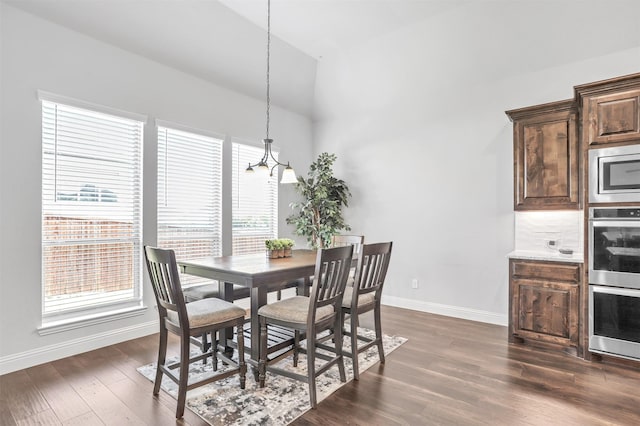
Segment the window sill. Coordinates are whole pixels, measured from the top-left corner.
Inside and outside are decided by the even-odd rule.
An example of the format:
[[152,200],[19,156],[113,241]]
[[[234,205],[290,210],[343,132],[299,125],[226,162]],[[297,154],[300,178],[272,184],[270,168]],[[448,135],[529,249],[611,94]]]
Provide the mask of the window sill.
[[51,321],[44,323],[37,329],[38,333],[42,336],[58,333],[89,326],[118,320],[131,317],[142,315],[146,312],[147,306],[136,306],[102,313],[92,314],[65,320]]

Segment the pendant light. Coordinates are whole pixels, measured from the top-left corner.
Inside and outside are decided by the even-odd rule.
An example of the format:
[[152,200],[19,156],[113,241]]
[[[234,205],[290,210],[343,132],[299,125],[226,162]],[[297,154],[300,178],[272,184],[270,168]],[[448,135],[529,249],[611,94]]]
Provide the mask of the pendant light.
[[[273,139],[269,139],[270,109],[270,44],[271,40],[270,23],[270,0],[267,0],[268,4],[267,17],[267,57],[266,80],[266,137],[263,141],[264,145],[264,153],[262,157],[257,163],[248,165],[246,172],[253,173],[255,167],[261,170],[269,172],[269,176],[273,177],[273,171],[278,166],[285,166],[280,183],[296,183],[297,179],[295,172],[288,162],[285,164],[278,161],[274,156],[272,152],[272,147]],[[275,163],[272,167],[268,163],[271,158]]]

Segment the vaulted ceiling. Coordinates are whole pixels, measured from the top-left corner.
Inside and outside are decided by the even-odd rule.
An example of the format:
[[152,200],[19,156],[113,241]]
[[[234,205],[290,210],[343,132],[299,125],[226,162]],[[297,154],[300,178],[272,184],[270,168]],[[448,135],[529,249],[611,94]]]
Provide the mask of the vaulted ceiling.
[[[83,34],[259,99],[265,97],[267,0],[0,0],[5,3]],[[272,51],[271,56],[271,92],[272,102],[307,115],[311,115],[317,61],[343,48],[352,48],[358,44],[420,20],[427,19],[470,0],[272,0],[271,9]]]

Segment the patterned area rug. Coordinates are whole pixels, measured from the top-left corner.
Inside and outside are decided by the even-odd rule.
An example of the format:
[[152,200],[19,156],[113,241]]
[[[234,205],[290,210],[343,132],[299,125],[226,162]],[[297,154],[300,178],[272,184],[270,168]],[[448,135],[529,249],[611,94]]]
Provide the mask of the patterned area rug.
[[[238,375],[191,390],[187,394],[187,407],[212,425],[286,425],[310,409],[308,387],[307,383],[268,373],[265,388],[259,388],[249,367],[245,390],[240,389]],[[333,367],[317,378],[317,400],[321,401],[345,384],[340,381],[337,365]],[[359,369],[361,373],[379,361],[376,346],[359,355]],[[298,367],[293,367],[291,356],[277,363],[278,367],[290,369],[306,375],[306,359],[304,354],[300,354]],[[383,339],[384,353],[388,354],[407,341],[407,338],[385,335]],[[212,366],[211,361],[204,365],[198,362],[191,365],[189,376],[194,378],[211,374]],[[155,379],[156,363],[137,368],[139,372],[151,381]],[[177,398],[177,385],[165,376],[161,386],[164,391]],[[345,368],[348,382],[353,380],[353,366],[350,358],[345,357]],[[374,337],[375,333],[368,329],[359,329],[359,334]],[[346,350],[350,350],[350,341],[345,336],[344,345]]]

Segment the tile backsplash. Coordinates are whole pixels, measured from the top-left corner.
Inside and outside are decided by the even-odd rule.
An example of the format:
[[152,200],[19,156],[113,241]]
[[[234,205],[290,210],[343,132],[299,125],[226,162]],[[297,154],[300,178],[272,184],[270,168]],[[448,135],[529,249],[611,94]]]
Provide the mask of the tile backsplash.
[[[583,249],[583,224],[584,222],[583,211],[529,211],[525,212],[515,212],[515,250],[530,251],[555,251],[559,248],[566,248],[571,249],[576,253],[582,253]],[[548,240],[558,240],[558,248],[549,248],[547,244]]]

